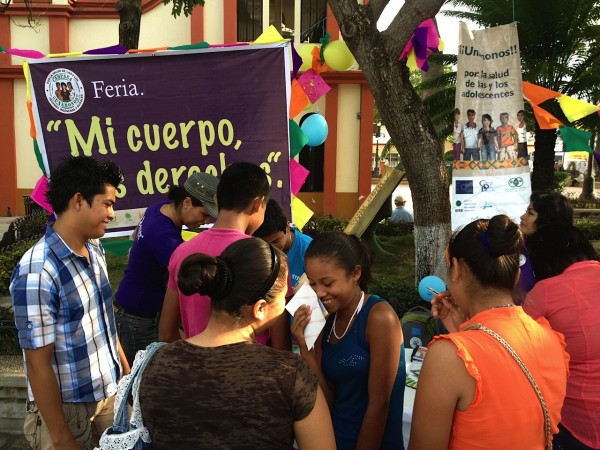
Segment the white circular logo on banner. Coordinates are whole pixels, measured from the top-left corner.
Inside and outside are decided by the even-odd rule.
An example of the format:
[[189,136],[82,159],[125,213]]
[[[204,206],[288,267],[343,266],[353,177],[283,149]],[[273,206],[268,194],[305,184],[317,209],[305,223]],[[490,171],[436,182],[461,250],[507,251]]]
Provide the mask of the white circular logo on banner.
[[83,105],[85,98],[85,93],[83,85],[78,76],[73,72],[67,69],[61,68],[52,71],[45,80],[45,92],[48,102],[58,111],[67,114],[72,114],[79,110]]

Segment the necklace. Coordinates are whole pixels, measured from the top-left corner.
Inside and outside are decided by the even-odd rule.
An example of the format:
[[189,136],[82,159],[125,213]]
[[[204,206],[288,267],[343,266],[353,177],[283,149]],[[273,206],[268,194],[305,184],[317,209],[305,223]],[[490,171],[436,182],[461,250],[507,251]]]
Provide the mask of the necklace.
[[361,297],[354,312],[353,313],[344,331],[341,336],[338,336],[335,330],[336,326],[337,312],[334,318],[333,324],[328,337],[328,342],[332,331],[334,336],[338,341],[342,339],[347,333],[355,317],[362,307],[364,299],[364,291],[361,291]]
[[492,308],[494,309],[507,307],[511,307],[518,306],[513,303],[508,303],[510,304],[507,304],[495,306]]

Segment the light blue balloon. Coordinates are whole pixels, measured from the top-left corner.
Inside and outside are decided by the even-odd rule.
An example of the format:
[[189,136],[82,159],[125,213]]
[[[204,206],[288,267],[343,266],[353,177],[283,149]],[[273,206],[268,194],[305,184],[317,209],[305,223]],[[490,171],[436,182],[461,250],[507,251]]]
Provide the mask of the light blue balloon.
[[435,276],[428,276],[423,278],[420,282],[418,286],[418,292],[422,299],[426,301],[431,302],[432,298],[435,294],[427,288],[431,288],[438,292],[442,292],[446,290],[445,284],[439,277]]
[[323,144],[328,135],[328,125],[324,117],[319,112],[311,115],[303,121],[301,128],[307,137],[308,138],[307,145],[314,147]]

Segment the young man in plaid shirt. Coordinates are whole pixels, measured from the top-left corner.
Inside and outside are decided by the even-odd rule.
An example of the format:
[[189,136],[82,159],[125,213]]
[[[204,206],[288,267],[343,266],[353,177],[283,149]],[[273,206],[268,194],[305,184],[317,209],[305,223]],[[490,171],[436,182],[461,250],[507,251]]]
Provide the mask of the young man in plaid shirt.
[[98,240],[105,232],[109,222],[115,218],[113,207],[116,200],[116,189],[122,181],[122,172],[112,162],[101,162],[89,157],[75,157],[64,162],[52,171],[47,198],[56,215],[56,221],[47,227],[45,234],[22,258],[13,273],[10,287],[20,344],[23,349],[29,392],[24,432],[33,449],[92,449],[103,430],[112,424],[114,396],[120,376],[129,370],[117,337],[112,304],[112,294],[107,275],[104,251]]

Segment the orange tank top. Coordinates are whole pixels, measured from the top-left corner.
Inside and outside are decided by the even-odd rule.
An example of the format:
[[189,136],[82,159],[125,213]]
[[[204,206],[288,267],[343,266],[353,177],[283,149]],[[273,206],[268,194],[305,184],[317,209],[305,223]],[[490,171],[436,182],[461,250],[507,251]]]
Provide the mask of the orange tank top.
[[[492,337],[480,330],[470,330],[439,336],[434,340],[449,339],[456,345],[458,356],[464,361],[466,369],[476,382],[476,390],[473,402],[466,411],[455,410],[450,440],[449,449],[513,449],[543,450],[545,446],[544,421],[542,408],[533,388],[523,372],[511,355]],[[480,323],[500,334],[516,352],[529,370],[544,396],[550,414],[553,435],[558,431],[557,425],[560,421],[560,413],[565,395],[569,356],[565,351],[564,335],[552,330],[548,322],[543,317],[536,321],[529,317],[520,306],[491,309],[480,313],[461,325],[461,329],[471,323]]]

